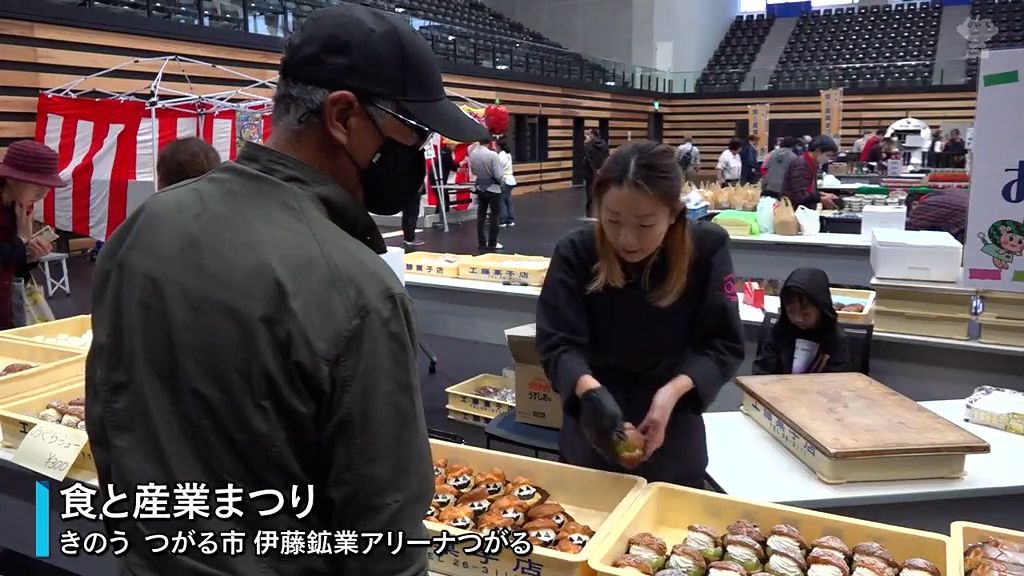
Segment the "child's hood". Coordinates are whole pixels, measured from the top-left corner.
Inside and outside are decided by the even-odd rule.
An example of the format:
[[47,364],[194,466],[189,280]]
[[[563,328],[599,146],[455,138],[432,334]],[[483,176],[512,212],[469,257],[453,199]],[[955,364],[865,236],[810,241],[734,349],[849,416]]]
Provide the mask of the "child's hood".
[[833,322],[837,321],[838,316],[835,310],[829,286],[829,280],[827,275],[823,270],[814,268],[800,268],[793,271],[783,285],[782,294],[791,291],[801,294],[811,301],[822,311],[823,315]]

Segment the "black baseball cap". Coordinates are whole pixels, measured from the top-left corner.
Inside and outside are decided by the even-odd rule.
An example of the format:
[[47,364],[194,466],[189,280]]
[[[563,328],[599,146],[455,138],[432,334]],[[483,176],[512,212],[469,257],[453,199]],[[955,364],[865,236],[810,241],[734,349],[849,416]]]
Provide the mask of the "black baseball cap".
[[394,14],[354,4],[342,4],[315,11],[305,22],[299,32],[289,37],[281,63],[280,75],[290,80],[330,90],[349,90],[361,97],[379,98],[398,102],[412,119],[452,140],[466,142],[475,141],[488,135],[487,129],[465,113],[447,97],[439,67],[429,44],[405,21]]

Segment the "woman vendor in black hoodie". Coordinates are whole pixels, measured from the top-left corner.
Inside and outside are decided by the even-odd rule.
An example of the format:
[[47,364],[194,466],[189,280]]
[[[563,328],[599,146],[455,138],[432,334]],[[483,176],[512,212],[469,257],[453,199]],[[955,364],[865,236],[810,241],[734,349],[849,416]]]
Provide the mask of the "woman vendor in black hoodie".
[[[784,284],[781,293],[783,311],[768,336],[759,343],[757,357],[753,366],[753,374],[831,373],[852,371],[846,335],[838,321],[829,287],[830,283],[826,273],[821,269],[802,268],[794,270]],[[799,349],[800,359],[795,358]]]
[[631,471],[648,479],[701,488],[708,458],[702,414],[727,380],[733,377],[742,361],[744,347],[727,232],[713,223],[689,222],[679,196],[683,176],[670,146],[641,140],[620,147],[598,173],[594,187],[598,218],[596,224],[569,234],[557,244],[539,301],[537,315],[537,344],[545,372],[562,399],[564,415],[560,438],[561,459],[571,464],[612,471],[624,471],[617,458],[615,439],[622,438],[627,423],[636,424],[646,443],[642,463]]

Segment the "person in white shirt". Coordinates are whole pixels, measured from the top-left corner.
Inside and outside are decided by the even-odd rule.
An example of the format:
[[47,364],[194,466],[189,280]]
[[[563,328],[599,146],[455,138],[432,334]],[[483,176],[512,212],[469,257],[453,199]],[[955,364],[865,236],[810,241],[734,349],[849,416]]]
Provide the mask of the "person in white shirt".
[[734,185],[738,183],[741,177],[742,171],[742,160],[739,152],[742,148],[743,144],[740,140],[734,138],[730,142],[727,150],[723,151],[719,158],[716,168],[717,182],[721,185]]
[[[501,186],[504,172],[498,155],[489,147],[490,137],[480,140],[475,148],[469,153],[469,161],[471,173],[475,178],[475,185],[478,205],[477,219],[478,244],[481,251],[494,251],[503,248],[497,241],[499,228],[499,216],[501,196]],[[484,230],[488,212],[490,216],[488,235],[485,239]]]
[[503,171],[503,180],[501,184],[500,227],[515,227],[515,217],[512,202],[512,192],[516,182],[513,171],[513,164],[512,157],[508,149],[508,143],[504,140],[499,140],[496,144],[498,151],[498,155],[502,165]]
[[854,142],[852,149],[854,153],[859,155],[863,150],[867,142],[874,134],[874,130],[869,130],[864,132],[863,136]]

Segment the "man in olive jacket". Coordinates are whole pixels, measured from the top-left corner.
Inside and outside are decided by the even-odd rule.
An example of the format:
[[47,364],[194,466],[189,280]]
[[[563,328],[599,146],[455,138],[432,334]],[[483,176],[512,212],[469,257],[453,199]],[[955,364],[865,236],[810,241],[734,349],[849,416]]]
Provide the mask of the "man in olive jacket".
[[[129,497],[111,508],[128,516],[103,518],[108,534],[123,533],[132,548],[119,560],[121,576],[342,576],[424,576],[428,549],[411,541],[428,537],[422,521],[433,494],[431,457],[418,382],[417,343],[411,303],[399,280],[378,255],[387,249],[369,213],[396,214],[424,181],[422,146],[433,130],[457,141],[475,140],[487,132],[447,99],[431,49],[411,27],[389,14],[346,3],[314,14],[285,49],[273,115],[273,134],[266,146],[247,143],[237,158],[202,177],[162,190],[133,213],[106,244],[96,267],[93,309],[94,341],[86,365],[87,427],[104,497],[110,489]],[[152,553],[180,531],[195,540],[184,554]],[[161,491],[168,494],[161,508],[136,507]],[[213,555],[199,550],[208,533],[219,550]],[[223,544],[230,533],[240,535],[241,548]]]

